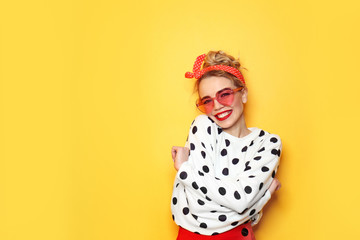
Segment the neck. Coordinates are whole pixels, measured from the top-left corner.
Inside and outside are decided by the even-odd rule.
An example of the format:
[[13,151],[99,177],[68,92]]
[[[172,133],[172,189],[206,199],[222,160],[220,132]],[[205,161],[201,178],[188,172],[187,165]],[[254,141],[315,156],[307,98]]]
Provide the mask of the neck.
[[227,133],[236,137],[240,138],[244,137],[250,133],[252,132],[247,128],[247,126],[245,122],[244,116],[242,116],[240,120],[230,128],[224,129],[223,130]]

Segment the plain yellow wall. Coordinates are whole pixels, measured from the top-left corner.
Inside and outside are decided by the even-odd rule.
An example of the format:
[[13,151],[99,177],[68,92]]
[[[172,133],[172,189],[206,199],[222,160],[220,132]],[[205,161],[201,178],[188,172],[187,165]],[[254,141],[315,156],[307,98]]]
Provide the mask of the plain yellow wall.
[[281,135],[283,142],[283,153],[278,176],[283,186],[266,208],[264,217],[255,231],[258,240],[301,239],[360,239],[358,223],[360,194],[359,189],[360,162],[359,153],[359,96],[360,14],[358,1],[290,1],[286,0],[180,1],[79,1],[1,1],[0,6],[0,240],[50,240],[175,239],[177,229],[171,218],[170,201],[174,175],[170,151],[171,145],[183,145],[191,122],[198,113],[194,106],[195,96],[191,94],[193,81],[184,78],[184,73],[192,69],[193,62],[197,56],[210,50],[222,49],[237,57],[248,70],[244,72],[249,87],[249,100],[246,107],[247,123]]

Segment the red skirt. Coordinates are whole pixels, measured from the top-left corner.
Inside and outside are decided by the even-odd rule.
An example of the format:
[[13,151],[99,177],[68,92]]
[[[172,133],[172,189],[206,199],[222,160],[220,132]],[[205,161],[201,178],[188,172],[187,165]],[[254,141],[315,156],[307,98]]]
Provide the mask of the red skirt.
[[206,235],[202,235],[195,233],[189,231],[181,227],[179,229],[177,240],[255,240],[255,237],[251,226],[251,222],[249,222],[238,226],[237,227],[226,232],[211,236]]

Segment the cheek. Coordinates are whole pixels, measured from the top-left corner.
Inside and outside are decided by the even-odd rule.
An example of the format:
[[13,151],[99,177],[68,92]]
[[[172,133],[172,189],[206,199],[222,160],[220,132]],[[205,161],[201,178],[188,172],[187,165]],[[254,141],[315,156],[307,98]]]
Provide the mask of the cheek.
[[234,99],[234,104],[233,102],[232,108],[235,110],[241,110],[243,109],[243,105],[242,101],[240,97],[238,97]]

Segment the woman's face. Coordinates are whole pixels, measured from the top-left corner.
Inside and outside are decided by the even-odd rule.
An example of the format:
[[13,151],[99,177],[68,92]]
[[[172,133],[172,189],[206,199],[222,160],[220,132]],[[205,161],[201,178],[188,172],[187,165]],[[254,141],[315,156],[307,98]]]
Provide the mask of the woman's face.
[[[245,121],[243,114],[243,105],[247,100],[247,92],[246,88],[242,90],[234,93],[234,99],[233,103],[229,106],[223,105],[214,99],[214,106],[211,112],[206,114],[213,120],[224,130],[231,130],[231,128],[240,128]],[[198,91],[200,99],[208,97],[215,98],[217,92],[227,88],[233,89],[237,88],[230,79],[223,77],[212,76],[202,79],[199,85],[199,91]]]

